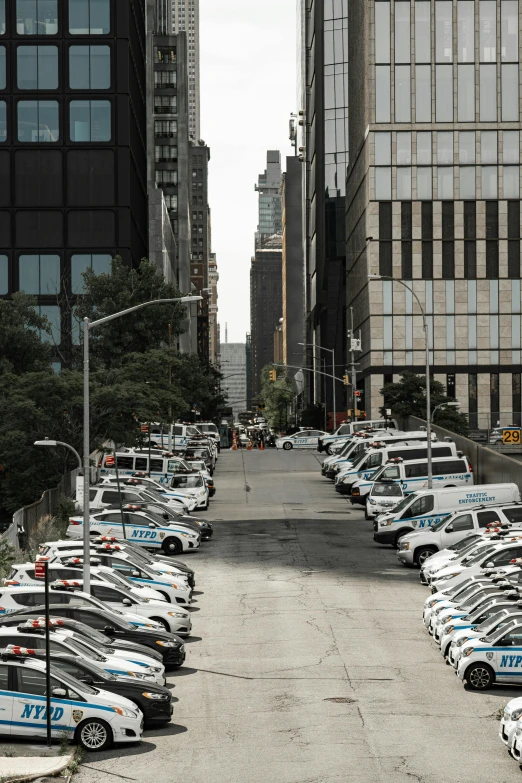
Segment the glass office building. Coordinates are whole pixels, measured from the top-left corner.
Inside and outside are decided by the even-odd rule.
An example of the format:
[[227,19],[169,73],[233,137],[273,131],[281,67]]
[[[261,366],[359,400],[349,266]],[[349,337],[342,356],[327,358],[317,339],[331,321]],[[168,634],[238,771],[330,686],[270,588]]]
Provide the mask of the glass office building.
[[137,263],[147,252],[147,226],[145,120],[145,27],[143,2],[135,0],[119,5],[116,25],[116,0],[0,0],[0,297],[21,290],[37,296],[39,310],[49,317],[53,331],[51,340],[65,351],[79,339],[79,325],[71,318],[71,305],[82,291],[82,272],[91,267],[98,272],[110,270],[111,257],[119,253],[127,264]]
[[363,333],[362,369],[366,411],[374,415],[383,401],[378,390],[404,368],[424,372],[422,318],[410,293],[397,283],[366,280],[369,273],[403,279],[419,297],[427,315],[433,373],[461,403],[473,427],[486,427],[488,422],[520,423],[521,397],[520,182],[520,8],[517,0],[358,0],[352,3],[358,28],[372,31],[367,39],[349,38],[355,62],[350,76],[351,146],[360,150],[347,178],[348,286],[347,305],[355,307],[356,325]]

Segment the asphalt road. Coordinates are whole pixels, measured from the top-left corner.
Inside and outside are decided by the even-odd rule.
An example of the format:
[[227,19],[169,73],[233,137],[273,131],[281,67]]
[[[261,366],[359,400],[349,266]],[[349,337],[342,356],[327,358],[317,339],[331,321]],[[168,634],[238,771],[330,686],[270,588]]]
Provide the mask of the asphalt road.
[[215,539],[186,561],[196,568],[198,592],[193,616],[195,637],[189,642],[186,666],[169,678],[177,698],[173,723],[166,728],[149,731],[140,745],[87,756],[76,780],[80,783],[108,783],[115,781],[206,783],[459,783],[510,783],[520,772],[499,741],[497,713],[512,696],[522,696],[522,690],[502,686],[487,694],[468,693],[441,657],[437,647],[423,629],[420,610],[428,591],[418,581],[418,573],[399,566],[393,549],[373,544],[370,523],[334,492],[332,485],[320,476],[317,455],[310,452],[267,452],[223,452],[216,473],[217,493],[207,517],[215,522]]

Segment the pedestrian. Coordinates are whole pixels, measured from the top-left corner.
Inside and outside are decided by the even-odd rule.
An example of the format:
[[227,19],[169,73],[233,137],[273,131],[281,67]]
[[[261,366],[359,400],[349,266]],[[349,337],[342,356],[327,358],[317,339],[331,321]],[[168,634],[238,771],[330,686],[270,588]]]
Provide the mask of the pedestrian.
[[259,436],[260,445],[264,446],[263,447],[264,449],[265,441],[264,437],[264,433],[261,429]]

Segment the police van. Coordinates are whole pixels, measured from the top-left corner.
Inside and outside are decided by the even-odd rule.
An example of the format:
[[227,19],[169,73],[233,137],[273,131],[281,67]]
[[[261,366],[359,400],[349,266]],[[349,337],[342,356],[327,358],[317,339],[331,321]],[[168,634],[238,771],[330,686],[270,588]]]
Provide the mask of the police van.
[[[63,671],[51,665],[51,734],[57,739],[65,735],[88,751],[103,751],[115,743],[142,741],[144,716],[134,703],[124,697],[93,687],[72,677]],[[0,732],[5,735],[29,739],[46,737],[47,725],[46,668],[45,661],[38,658],[34,649],[10,645],[0,652]]]
[[522,505],[519,500],[520,493],[516,484],[501,484],[494,492],[505,496],[505,501],[491,509],[486,506],[493,506],[492,502],[484,503],[476,507],[456,511],[440,522],[433,525],[427,530],[418,530],[403,537],[397,554],[399,561],[405,565],[417,565],[421,566],[428,557],[441,550],[452,546],[473,533],[483,532],[489,525],[516,524],[522,524]]
[[[382,433],[366,433],[346,442],[339,454],[328,457],[323,461],[322,474],[334,479],[336,473],[343,473],[350,469],[355,462],[360,458],[364,452],[376,447],[376,443],[380,446],[390,446],[411,442],[427,442],[427,436],[426,431],[415,431],[411,432],[396,432],[392,434]],[[437,441],[436,435],[432,435],[432,440]]]
[[185,447],[191,438],[202,434],[195,425],[178,423],[169,425],[164,425],[157,423],[151,423],[149,430],[149,435],[151,442],[157,443],[161,446],[174,449]]
[[482,484],[472,488],[466,487],[423,489],[412,493],[408,496],[390,512],[379,516],[374,522],[373,539],[379,543],[394,545],[405,535],[416,531],[425,530],[446,519],[452,512],[482,505],[493,505],[503,501],[507,502],[520,500],[520,493],[516,484]]
[[387,430],[398,429],[398,425],[395,419],[381,419],[377,420],[354,422],[347,422],[340,425],[334,433],[330,435],[326,434],[320,437],[317,446],[319,452],[325,451],[330,455],[330,446],[334,444],[339,438],[346,438],[370,429],[380,429]]
[[[389,463],[393,462],[394,466],[400,464],[401,459],[410,461],[427,457],[427,442],[422,443],[418,440],[410,440],[397,445],[374,444],[373,448],[364,454],[359,464],[345,473],[340,474],[336,482],[336,490],[341,494],[352,494],[352,503],[366,504],[366,497],[375,481],[379,479],[396,481],[399,477],[397,471],[388,471]],[[459,456],[455,444],[451,443],[432,444],[432,458]],[[403,485],[403,490],[407,495],[408,489]]]
[[[116,452],[116,463],[120,477],[132,477],[134,473],[144,472],[160,484],[168,484],[174,475],[182,470],[186,469],[186,464],[182,459],[171,454],[167,455],[156,454],[151,456],[149,462],[149,454],[129,452]],[[98,475],[103,478],[116,476],[116,468],[114,454],[105,454],[100,459],[98,465]]]

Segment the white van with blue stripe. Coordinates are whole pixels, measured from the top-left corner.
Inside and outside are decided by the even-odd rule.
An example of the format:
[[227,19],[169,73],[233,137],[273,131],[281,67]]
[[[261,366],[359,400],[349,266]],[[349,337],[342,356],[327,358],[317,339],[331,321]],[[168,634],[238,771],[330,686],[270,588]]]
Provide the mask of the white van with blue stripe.
[[[143,715],[134,703],[125,698],[91,686],[75,679],[61,670],[51,665],[51,733],[53,738],[58,739],[65,735],[88,751],[99,751],[107,749],[114,743],[141,741],[143,732]],[[44,661],[37,658],[35,649],[13,646],[9,646],[0,652],[0,734],[28,739],[46,738],[47,722],[46,670]]]

